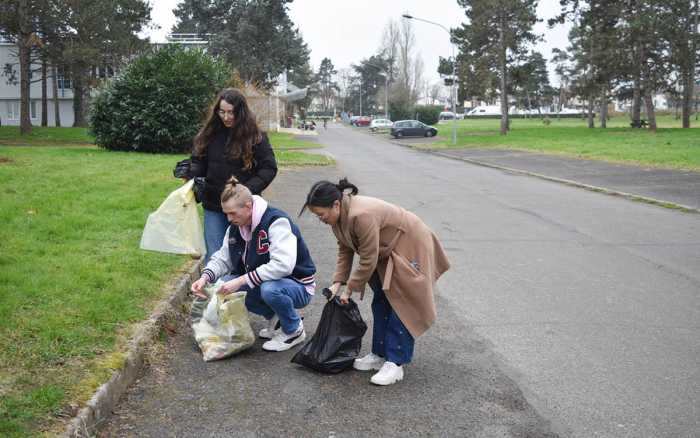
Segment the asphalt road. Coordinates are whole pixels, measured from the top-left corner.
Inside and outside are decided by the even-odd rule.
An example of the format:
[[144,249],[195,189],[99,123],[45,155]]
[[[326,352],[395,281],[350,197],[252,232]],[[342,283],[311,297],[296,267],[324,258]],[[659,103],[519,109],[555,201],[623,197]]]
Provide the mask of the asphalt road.
[[[370,386],[368,374],[351,371],[337,376],[317,375],[287,362],[294,352],[264,353],[258,344],[230,360],[204,365],[185,325],[167,342],[167,351],[123,401],[102,436],[358,436],[591,437],[698,437],[700,421],[700,215],[684,213],[404,149],[381,137],[330,124],[317,138],[338,161],[338,167],[282,172],[267,195],[275,204],[296,213],[313,181],[347,175],[364,193],[397,203],[421,216],[443,240],[453,267],[439,282],[438,323],[417,342],[414,362],[406,367],[405,381],[387,388]],[[335,243],[328,228],[307,215],[298,220],[319,268],[321,283],[328,281],[333,267]],[[306,311],[306,326],[312,331],[323,304],[319,296]],[[363,313],[369,319],[368,302],[362,303]],[[256,330],[262,321],[253,319]]]

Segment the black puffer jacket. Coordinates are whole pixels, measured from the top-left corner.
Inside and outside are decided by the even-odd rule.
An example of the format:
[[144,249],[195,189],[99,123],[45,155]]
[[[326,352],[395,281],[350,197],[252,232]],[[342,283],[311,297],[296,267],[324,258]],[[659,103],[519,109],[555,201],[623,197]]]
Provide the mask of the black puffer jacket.
[[253,167],[249,170],[244,170],[243,158],[231,159],[227,156],[226,147],[227,134],[225,131],[216,135],[205,151],[205,156],[199,157],[192,155],[192,163],[190,171],[190,178],[202,176],[206,177],[206,184],[202,204],[208,210],[221,212],[220,197],[226,182],[231,176],[235,176],[239,181],[250,189],[253,194],[260,194],[272,181],[277,173],[277,165],[275,156],[266,134],[263,134],[262,141],[254,146]]

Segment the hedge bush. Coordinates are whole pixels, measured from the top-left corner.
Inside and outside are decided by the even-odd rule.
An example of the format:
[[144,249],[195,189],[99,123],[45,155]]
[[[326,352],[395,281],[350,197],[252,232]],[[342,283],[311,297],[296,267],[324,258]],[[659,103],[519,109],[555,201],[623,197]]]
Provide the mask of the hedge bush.
[[439,120],[439,115],[442,110],[441,106],[429,105],[419,105],[414,108],[414,112],[416,113],[416,119],[428,125],[432,125],[436,124]]
[[97,145],[106,149],[151,152],[181,153],[188,150],[209,105],[218,92],[224,87],[231,76],[230,66],[199,49],[185,48],[179,45],[169,45],[159,49],[155,49],[140,56],[132,62],[117,76],[103,85],[93,100],[90,115],[90,131],[94,136]]
[[390,119],[393,121],[398,121],[402,120],[413,119],[415,115],[412,108],[406,104],[400,103],[390,103],[389,106]]

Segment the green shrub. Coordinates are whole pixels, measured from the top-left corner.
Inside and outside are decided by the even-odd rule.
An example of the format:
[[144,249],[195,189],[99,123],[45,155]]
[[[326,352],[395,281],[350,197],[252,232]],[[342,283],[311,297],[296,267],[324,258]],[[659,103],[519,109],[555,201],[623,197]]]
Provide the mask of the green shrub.
[[416,115],[416,119],[428,125],[433,125],[437,123],[439,119],[439,115],[441,111],[441,106],[429,105],[418,105],[413,109]]
[[129,64],[122,72],[104,85],[93,100],[90,118],[90,130],[98,146],[112,150],[181,153],[188,149],[208,106],[218,91],[224,87],[231,74],[230,66],[198,49],[190,49],[177,45],[169,45],[163,48],[153,50],[142,55]]
[[390,103],[389,106],[390,119],[393,121],[397,121],[409,119],[413,119],[415,115],[412,108],[406,104],[400,103]]

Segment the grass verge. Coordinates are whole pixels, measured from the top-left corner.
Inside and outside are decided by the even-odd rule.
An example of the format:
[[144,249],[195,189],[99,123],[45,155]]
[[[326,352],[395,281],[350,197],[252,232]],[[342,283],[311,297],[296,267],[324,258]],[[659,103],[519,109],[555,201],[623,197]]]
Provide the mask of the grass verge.
[[[111,152],[92,147],[58,147],[0,147],[0,265],[0,426],[0,436],[15,437],[34,436],[55,429],[61,419],[74,413],[71,407],[86,400],[98,386],[106,380],[122,358],[119,349],[133,327],[151,313],[153,304],[170,292],[162,286],[177,273],[188,257],[139,250],[139,242],[146,218],[180,182],[172,177],[172,166],[184,156]],[[280,167],[332,163],[326,156],[283,150],[277,154]]]
[[[470,119],[458,121],[457,138],[457,148],[505,148],[534,151],[546,153],[558,153],[585,158],[616,162],[624,162],[661,167],[700,170],[700,128],[680,129],[679,124],[672,116],[660,116],[658,122],[660,127],[655,134],[645,129],[633,129],[629,127],[629,120],[621,116],[611,119],[606,129],[587,129],[586,121],[578,119],[552,119],[550,124],[546,125],[539,119],[512,119],[511,130],[505,137],[499,134],[500,119]],[[424,148],[452,148],[451,139],[451,123],[437,125],[442,139],[434,143],[420,146]]]

